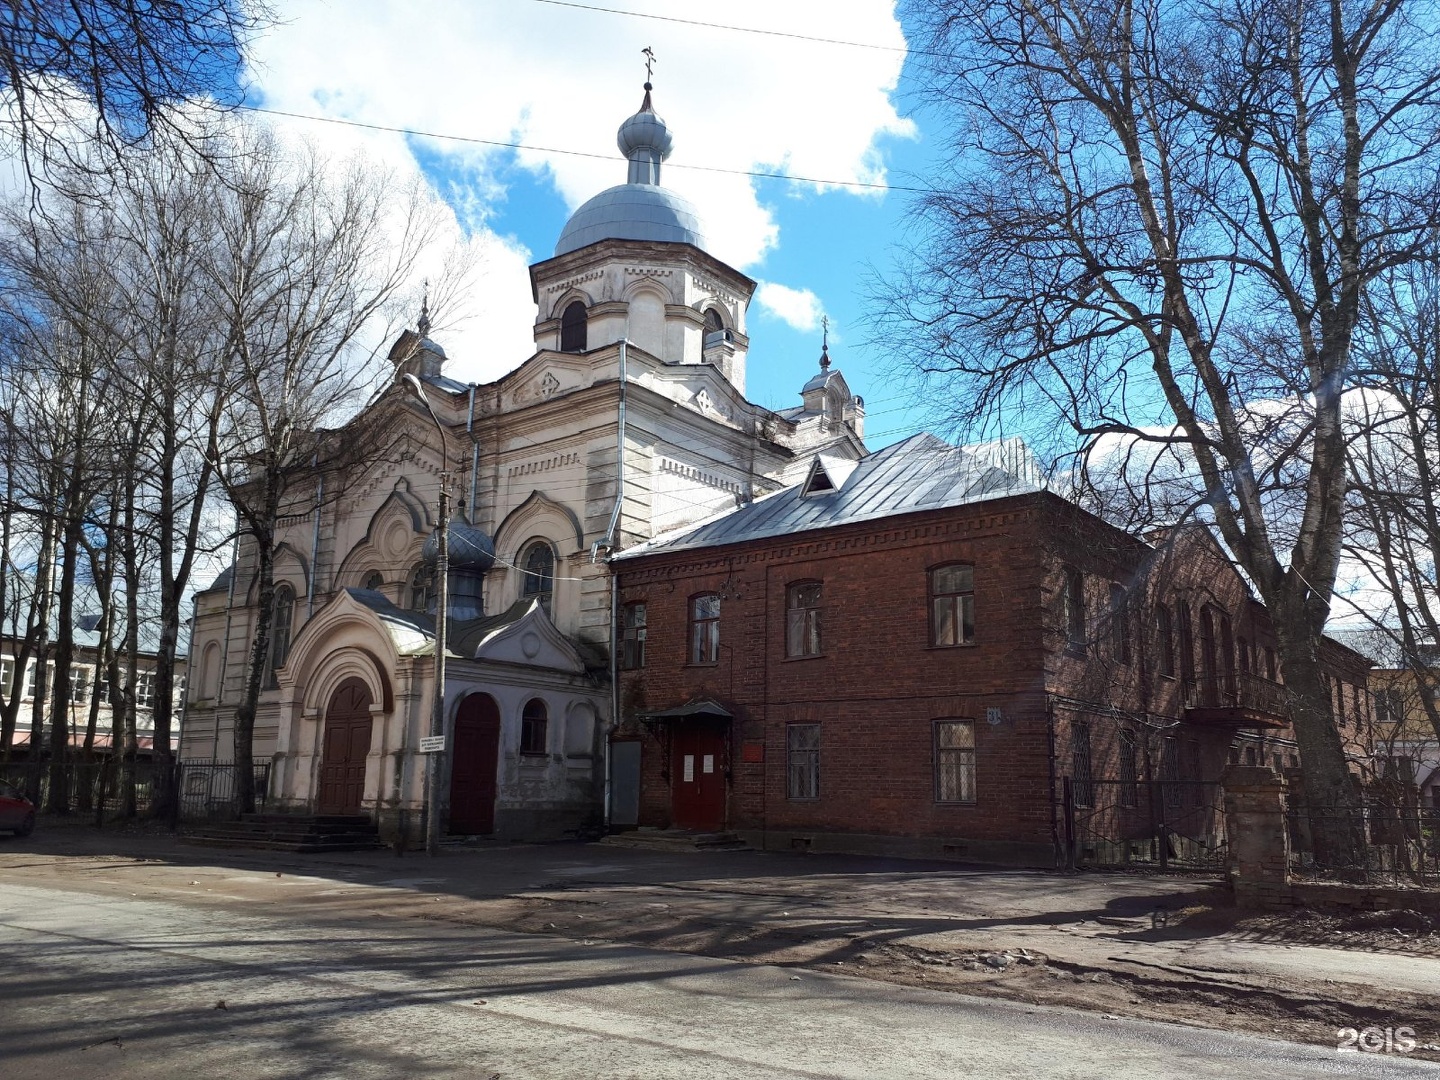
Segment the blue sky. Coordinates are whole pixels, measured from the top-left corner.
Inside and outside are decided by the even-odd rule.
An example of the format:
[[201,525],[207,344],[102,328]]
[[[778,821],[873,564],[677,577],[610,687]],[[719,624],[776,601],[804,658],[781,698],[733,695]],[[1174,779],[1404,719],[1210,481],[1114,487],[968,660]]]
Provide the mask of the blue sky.
[[[656,50],[655,107],[672,127],[677,143],[662,180],[698,205],[713,252],[761,282],[750,317],[749,397],[774,409],[792,406],[819,358],[821,313],[831,319],[831,356],[869,407],[868,440],[874,449],[916,431],[917,417],[888,374],[888,358],[864,346],[864,283],[870,267],[885,268],[904,223],[905,193],[711,172],[695,166],[874,184],[914,184],[933,148],[902,82],[906,43],[891,0],[733,0],[722,7],[684,0],[425,0],[401,6],[374,0],[300,0],[282,6],[282,22],[252,44],[246,76],[249,104],[307,116],[458,137],[440,140],[355,126],[271,117],[272,122],[338,156],[357,151],[397,172],[420,171],[455,211],[454,229],[481,252],[483,274],[439,320],[453,375],[470,380],[492,379],[529,356],[530,301],[525,266],[548,256],[571,209],[625,175],[614,141],[615,128],[641,103],[644,46]],[[482,140],[572,151],[559,154],[461,140]]]

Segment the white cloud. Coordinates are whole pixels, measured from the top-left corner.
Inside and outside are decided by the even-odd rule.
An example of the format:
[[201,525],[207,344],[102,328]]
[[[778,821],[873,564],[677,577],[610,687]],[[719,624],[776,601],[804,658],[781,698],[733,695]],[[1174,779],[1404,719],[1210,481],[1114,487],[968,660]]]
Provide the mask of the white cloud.
[[768,281],[759,281],[754,298],[765,312],[783,321],[797,331],[812,331],[818,329],[824,312],[820,299],[812,290],[802,288],[798,289]]
[[[268,108],[501,142],[515,142],[598,155],[613,160],[521,150],[514,153],[519,165],[549,180],[571,208],[625,178],[613,137],[620,122],[640,105],[644,73],[640,48],[650,44],[657,54],[655,106],[675,134],[676,151],[664,170],[663,182],[699,207],[712,254],[742,268],[755,267],[782,240],[773,211],[759,201],[752,177],[684,168],[688,165],[875,182],[886,175],[874,141],[884,135],[911,137],[914,125],[898,116],[890,99],[904,59],[901,51],[853,48],[516,0],[426,0],[401,6],[377,0],[299,0],[286,6],[285,19],[254,44],[251,56],[252,101]],[[295,120],[306,140],[337,156],[360,147],[377,160],[418,169],[417,150],[464,180],[444,193],[457,212],[456,227],[483,236],[490,267],[471,322],[444,342],[457,378],[491,378],[529,355],[532,312],[525,263],[550,251],[529,252],[490,232],[505,183],[495,168],[505,152],[493,147]],[[904,48],[891,2],[836,4],[831,0],[732,0],[723,10],[691,0],[629,0],[636,12],[805,34]],[[796,185],[800,193],[835,191],[823,185]]]

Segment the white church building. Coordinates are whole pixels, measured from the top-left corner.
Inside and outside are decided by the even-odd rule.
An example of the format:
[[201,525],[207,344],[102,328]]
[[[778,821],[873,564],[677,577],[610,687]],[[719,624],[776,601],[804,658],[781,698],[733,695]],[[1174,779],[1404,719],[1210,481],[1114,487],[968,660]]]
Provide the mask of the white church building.
[[[369,814],[385,833],[418,832],[427,793],[419,739],[429,733],[434,687],[434,541],[441,470],[460,508],[451,521],[445,714],[451,735],[448,783],[440,794],[448,833],[536,839],[562,836],[600,824],[607,784],[606,736],[615,711],[612,659],[618,634],[608,557],[615,552],[799,481],[817,453],[853,459],[863,455],[863,406],[824,354],[797,407],[776,413],[746,400],[747,310],[756,282],[709,254],[695,210],[659,183],[673,135],[653,109],[649,82],[641,109],[619,126],[618,143],[629,163],[626,182],[595,195],[572,214],[551,256],[529,269],[536,311],[533,355],[499,380],[473,386],[448,378],[426,315],[391,348],[397,381],[367,415],[402,415],[399,449],[371,467],[364,482],[283,520],[277,559],[271,663],[254,730],[254,760],[271,762],[267,806],[302,813]],[[228,759],[256,613],[255,560],[242,539],[236,563],[197,599],[182,759]],[[436,426],[401,377],[415,374],[446,432],[443,447]]]

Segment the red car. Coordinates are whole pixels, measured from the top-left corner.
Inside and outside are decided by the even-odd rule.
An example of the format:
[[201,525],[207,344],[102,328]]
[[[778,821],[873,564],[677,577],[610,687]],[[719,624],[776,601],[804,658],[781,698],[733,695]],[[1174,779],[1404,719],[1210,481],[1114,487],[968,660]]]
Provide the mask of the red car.
[[8,830],[19,836],[28,836],[33,829],[35,821],[35,805],[12,785],[0,779],[0,831]]

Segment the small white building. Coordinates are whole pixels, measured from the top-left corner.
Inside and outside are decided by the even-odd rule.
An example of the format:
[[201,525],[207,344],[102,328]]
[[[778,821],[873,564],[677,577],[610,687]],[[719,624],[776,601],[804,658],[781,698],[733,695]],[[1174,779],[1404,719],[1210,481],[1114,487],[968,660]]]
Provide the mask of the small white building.
[[[799,407],[776,413],[746,400],[747,310],[756,282],[708,254],[696,211],[658,183],[673,137],[652,107],[648,82],[641,110],[621,124],[617,142],[629,161],[627,181],[598,194],[573,213],[550,258],[531,266],[536,353],[494,383],[470,386],[444,376],[445,351],[430,338],[426,314],[392,346],[398,383],[353,424],[401,427],[396,450],[375,463],[363,483],[332,499],[320,475],[312,509],[287,517],[277,563],[271,674],[255,726],[254,757],[272,761],[270,801],[297,812],[369,813],[386,831],[417,829],[425,802],[424,763],[417,741],[429,731],[433,684],[434,614],[425,544],[433,532],[442,466],[463,509],[451,522],[450,624],[444,709],[453,735],[447,819],[452,832],[535,838],[564,835],[601,820],[607,730],[614,712],[611,658],[615,632],[608,554],[797,481],[818,452],[851,460],[863,455],[863,404],[823,353],[819,372],[804,385]],[[237,563],[198,598],[190,698],[181,751],[183,758],[227,759],[255,616],[254,558],[242,544]],[[435,426],[399,378],[417,375],[446,432],[444,448]]]

